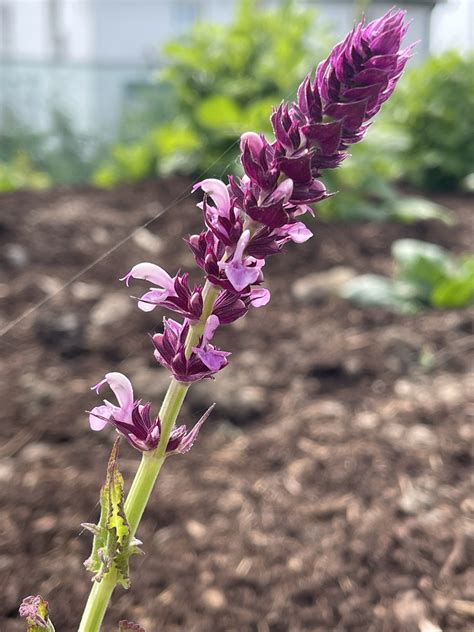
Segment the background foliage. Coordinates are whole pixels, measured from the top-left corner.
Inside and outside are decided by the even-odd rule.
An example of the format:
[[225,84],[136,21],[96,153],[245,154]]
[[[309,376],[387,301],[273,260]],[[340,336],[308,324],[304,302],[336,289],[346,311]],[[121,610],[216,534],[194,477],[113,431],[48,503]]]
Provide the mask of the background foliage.
[[69,117],[57,108],[53,111],[50,128],[42,132],[33,131],[12,112],[5,113],[5,122],[0,132],[0,169],[2,173],[0,180],[0,192],[23,188],[44,188],[52,184],[74,184],[87,182],[91,178],[94,167],[94,158],[97,154],[97,148],[91,140],[78,133]]
[[452,190],[468,185],[467,179],[474,171],[474,53],[462,58],[457,52],[449,52],[437,57],[430,58],[419,67],[408,72],[387,107],[386,114],[393,121],[394,131],[404,138],[399,157],[404,179],[416,186],[430,190]]
[[244,131],[270,132],[269,115],[273,106],[285,98],[292,96],[300,80],[329,50],[331,39],[324,28],[315,26],[315,16],[311,11],[297,8],[293,2],[288,2],[273,10],[259,9],[254,0],[245,0],[239,5],[234,22],[228,25],[210,24],[196,24],[187,39],[170,42],[164,49],[166,65],[160,76],[156,89],[171,89],[174,96],[174,118],[167,123],[152,128],[140,139],[133,143],[115,145],[109,158],[95,173],[94,182],[100,186],[110,186],[123,181],[135,181],[158,174],[165,175],[170,173],[193,174],[207,170],[208,175],[218,176],[238,168],[235,163],[238,152],[237,141]]
[[360,276],[347,283],[342,292],[343,296],[365,307],[381,307],[401,313],[415,313],[424,308],[429,307],[454,309],[464,307],[474,302],[474,256],[467,254],[456,259],[442,247],[413,239],[399,239],[392,244],[392,254],[394,262],[394,274],[392,278],[369,274]]

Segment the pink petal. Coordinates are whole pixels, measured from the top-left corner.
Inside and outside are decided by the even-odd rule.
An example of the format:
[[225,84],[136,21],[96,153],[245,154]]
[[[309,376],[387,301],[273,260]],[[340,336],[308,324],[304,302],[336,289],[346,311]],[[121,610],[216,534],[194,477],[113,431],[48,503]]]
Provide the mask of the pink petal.
[[137,304],[140,309],[145,312],[150,312],[158,305],[169,296],[169,292],[165,290],[157,289],[153,289],[143,295]]
[[270,301],[271,295],[269,290],[265,288],[254,288],[250,294],[250,300],[253,307],[257,308],[266,305]]
[[308,227],[302,222],[297,222],[283,227],[283,228],[287,228],[286,233],[294,243],[304,243],[314,235]]
[[106,419],[110,418],[111,412],[110,408],[106,405],[102,405],[94,408],[90,411],[89,420],[90,428],[95,431],[99,431],[103,429],[108,423]]
[[210,178],[202,181],[193,186],[193,190],[200,188],[211,197],[220,215],[228,215],[230,207],[230,199],[227,187],[221,180]]
[[152,283],[169,290],[174,291],[174,282],[170,275],[162,268],[154,263],[143,262],[134,266],[127,275],[121,278],[126,284],[128,286],[130,278],[141,279],[151,281]]
[[105,377],[111,389],[114,393],[119,403],[121,409],[128,412],[133,406],[134,401],[133,396],[133,389],[130,380],[124,375],[118,372],[106,373]]
[[216,315],[212,314],[208,318],[205,325],[202,338],[202,347],[206,344],[212,339],[217,328],[219,327],[220,323],[219,319]]
[[293,181],[289,178],[287,178],[278,185],[278,186],[266,201],[266,203],[271,203],[277,202],[282,200],[286,202],[289,200],[293,192]]
[[[247,267],[244,263],[232,262],[224,265],[225,273],[232,286],[238,291],[242,291],[249,285],[257,281],[260,275],[260,269],[262,266]],[[262,264],[264,263],[262,259]]]
[[264,146],[264,142],[261,136],[253,132],[247,132],[242,134],[240,140],[240,148],[242,153],[246,145],[248,146],[253,157],[256,158],[258,157],[261,151]]

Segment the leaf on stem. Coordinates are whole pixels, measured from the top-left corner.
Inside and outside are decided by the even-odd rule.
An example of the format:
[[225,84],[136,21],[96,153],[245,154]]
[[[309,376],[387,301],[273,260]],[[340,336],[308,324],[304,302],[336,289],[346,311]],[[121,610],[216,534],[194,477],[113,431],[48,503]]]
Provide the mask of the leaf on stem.
[[91,556],[84,563],[85,567],[93,574],[92,581],[100,582],[107,573],[114,567],[117,572],[117,583],[126,588],[130,586],[129,571],[129,559],[132,554],[141,552],[138,546],[142,543],[138,540],[131,537],[130,530],[124,511],[124,503],[123,478],[118,468],[118,448],[120,439],[117,439],[114,444],[109,459],[107,470],[106,481],[101,490],[100,499],[101,511],[98,524],[84,523],[82,526],[93,533],[94,537]]

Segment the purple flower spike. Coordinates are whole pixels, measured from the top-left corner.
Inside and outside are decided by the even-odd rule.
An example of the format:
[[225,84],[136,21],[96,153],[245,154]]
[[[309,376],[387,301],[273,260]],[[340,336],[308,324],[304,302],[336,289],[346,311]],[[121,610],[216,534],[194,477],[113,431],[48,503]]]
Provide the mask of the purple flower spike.
[[[299,94],[299,108],[309,113],[308,102],[312,100],[319,100],[322,105],[321,116],[307,115],[308,124],[302,128],[303,133],[320,148],[313,161],[313,168],[324,168],[331,165],[331,155],[335,164],[345,157],[340,153],[351,144],[360,141],[365,134],[370,121],[393,91],[410,56],[412,45],[400,51],[401,42],[409,26],[404,21],[406,12],[398,10],[390,10],[387,14],[365,26],[362,20],[343,41],[335,47],[330,55],[318,68],[313,85],[307,81],[304,88]],[[332,122],[322,123],[322,116],[332,119]]]
[[[404,11],[391,10],[382,17],[366,25],[361,21],[318,67],[314,80],[308,75],[298,89],[297,102],[290,105],[283,103],[274,111],[271,120],[277,143],[272,146],[274,158],[281,172],[293,180],[294,186],[291,202],[295,204],[316,202],[327,197],[323,185],[316,180],[323,169],[338,167],[347,156],[346,149],[363,138],[373,117],[391,94],[410,56],[411,46],[400,51],[400,45],[408,27]],[[249,174],[243,160],[245,171]]]
[[94,390],[98,393],[103,385],[107,383],[117,398],[118,406],[115,405],[104,399],[104,405],[96,407],[90,411],[89,420],[91,429],[95,431],[100,431],[109,423],[113,423],[111,419],[125,423],[131,423],[132,412],[136,404],[133,395],[133,389],[130,380],[124,375],[118,372],[112,372],[106,374],[104,379],[90,389]]

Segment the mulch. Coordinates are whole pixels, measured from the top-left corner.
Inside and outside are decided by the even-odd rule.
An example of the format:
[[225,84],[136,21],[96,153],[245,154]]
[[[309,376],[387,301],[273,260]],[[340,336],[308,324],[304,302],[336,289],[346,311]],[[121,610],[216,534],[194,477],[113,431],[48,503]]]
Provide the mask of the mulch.
[[[214,381],[192,388],[181,417],[191,426],[211,400],[218,404],[190,454],[168,460],[138,533],[146,555],[132,560],[132,589],[117,589],[103,630],[116,632],[121,617],[138,622],[150,632],[329,632],[466,632],[474,630],[473,501],[470,487],[472,439],[472,310],[430,311],[414,316],[402,316],[375,309],[362,310],[332,296],[315,305],[298,303],[291,292],[295,280],[313,272],[346,265],[360,272],[391,273],[390,243],[405,236],[436,242],[458,254],[472,247],[473,198],[454,196],[436,198],[456,212],[458,224],[316,224],[315,238],[269,261],[266,268],[272,303],[219,333],[218,345],[233,352],[230,366]],[[173,180],[123,187],[107,192],[85,189],[7,195],[0,198],[0,329],[43,301],[1,338],[0,498],[0,631],[13,632],[26,629],[17,614],[20,600],[38,592],[48,599],[57,632],[76,631],[90,582],[82,563],[89,554],[91,541],[79,523],[97,520],[97,499],[113,437],[113,432],[91,433],[84,411],[97,404],[89,388],[109,370],[121,370],[132,376],[143,397],[152,399],[156,410],[168,378],[154,363],[147,334],[159,328],[162,312],[143,313],[126,304],[127,290],[116,280],[135,263],[150,258],[170,271],[192,269],[193,263],[182,237],[199,229],[200,216],[191,198],[181,196],[189,182]],[[72,282],[67,282],[141,225],[169,206],[164,214]],[[122,443],[120,465],[128,485],[138,464],[139,454]],[[109,299],[109,316],[99,309]]]

